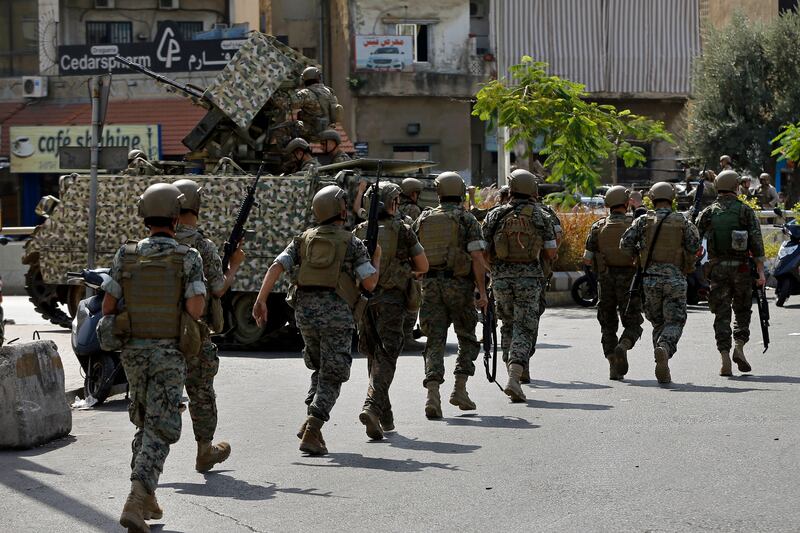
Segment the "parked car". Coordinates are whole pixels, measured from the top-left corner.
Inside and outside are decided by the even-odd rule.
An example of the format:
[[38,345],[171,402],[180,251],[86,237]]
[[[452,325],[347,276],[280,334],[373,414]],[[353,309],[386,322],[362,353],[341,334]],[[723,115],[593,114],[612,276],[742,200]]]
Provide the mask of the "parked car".
[[366,68],[371,69],[381,69],[402,70],[405,65],[402,59],[402,55],[399,48],[395,47],[381,47],[372,52],[369,57],[366,64]]

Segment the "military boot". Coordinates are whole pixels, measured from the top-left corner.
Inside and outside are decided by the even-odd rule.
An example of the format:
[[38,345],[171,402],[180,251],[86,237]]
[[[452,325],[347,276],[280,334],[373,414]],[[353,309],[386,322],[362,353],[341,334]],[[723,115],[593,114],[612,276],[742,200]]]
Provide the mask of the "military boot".
[[373,440],[379,440],[383,439],[383,431],[377,414],[368,408],[361,411],[359,419],[366,428],[366,433],[369,438]]
[[306,423],[306,427],[302,437],[301,443],[299,449],[304,452],[310,455],[324,455],[328,453],[324,440],[321,433],[321,428],[324,423],[321,419],[312,416],[308,416]]
[[729,351],[720,351],[721,361],[721,368],[719,374],[721,376],[732,376],[732,364],[730,356]]
[[220,442],[214,445],[209,441],[203,442],[198,441],[198,448],[196,462],[196,470],[201,473],[210,470],[216,464],[224,462],[229,456],[231,452],[231,446],[226,442]]
[[393,413],[390,409],[383,412],[380,418],[380,424],[384,432],[394,431],[395,427]]
[[511,399],[512,402],[517,403],[526,401],[526,397],[520,385],[520,378],[524,369],[519,363],[511,363],[508,368],[508,381],[504,391]]
[[609,380],[622,380],[623,376],[619,373],[619,369],[618,356],[614,353],[606,355],[609,365]]
[[425,414],[428,419],[437,419],[442,418],[441,400],[439,390],[439,383],[434,381],[428,381],[425,386],[428,391],[425,406]]
[[654,349],[655,361],[656,362],[655,369],[655,375],[659,383],[664,384],[671,383],[671,377],[668,363],[669,361],[669,357],[665,348],[659,346]]
[[404,338],[403,350],[409,352],[420,352],[425,349],[426,344],[415,339],[411,335]]
[[521,376],[520,381],[521,384],[530,384],[531,380],[529,371],[529,367],[525,368]]
[[627,374],[629,367],[627,357],[627,352],[632,348],[632,344],[629,339],[624,338],[619,341],[614,350],[614,353],[617,359],[617,372],[621,379]]
[[152,520],[150,519],[158,520],[163,517],[163,510],[160,506],[156,498],[155,493],[151,494],[148,493],[144,500],[143,507],[143,516],[145,520]]
[[736,364],[740,372],[744,373],[751,372],[752,369],[745,357],[743,348],[745,343],[741,341],[737,341],[736,340],[732,358]]
[[470,398],[466,389],[466,384],[469,376],[462,374],[455,374],[455,385],[450,397],[449,402],[452,405],[458,406],[460,410],[476,410],[476,405]]
[[144,518],[144,502],[148,494],[147,490],[139,480],[133,480],[131,486],[131,490],[126,501],[119,521],[122,526],[135,533],[149,533],[150,529]]

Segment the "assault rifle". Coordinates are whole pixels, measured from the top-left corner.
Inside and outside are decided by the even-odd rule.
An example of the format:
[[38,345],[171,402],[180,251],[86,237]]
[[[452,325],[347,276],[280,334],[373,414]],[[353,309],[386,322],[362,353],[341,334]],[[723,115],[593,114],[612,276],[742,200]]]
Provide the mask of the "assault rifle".
[[228,270],[230,259],[245,235],[245,231],[244,227],[246,223],[253,205],[255,205],[255,197],[257,186],[263,170],[264,164],[264,160],[260,164],[253,183],[247,187],[246,195],[242,200],[237,213],[235,222],[227,241],[223,244],[223,252],[222,267],[223,273]]
[[487,305],[485,309],[482,313],[482,327],[484,356],[483,361],[487,379],[491,383],[495,383],[502,392],[504,388],[496,381],[497,365],[497,319],[495,305],[495,301],[491,287],[487,284]]
[[379,161],[377,165],[375,182],[370,186],[369,198],[370,202],[365,242],[370,258],[373,255],[377,247],[379,231],[379,221],[378,219],[382,205],[380,201],[379,183],[382,170],[382,162]]
[[767,351],[770,342],[769,333],[769,308],[766,296],[765,288],[757,286],[757,280],[759,277],[755,261],[751,256],[749,260],[751,274],[753,278],[753,289],[757,302],[758,312],[764,347],[763,354]]
[[691,221],[695,222],[701,210],[702,201],[704,193],[705,187],[705,183],[706,165],[705,163],[703,169],[701,173],[698,185],[695,191],[695,197],[691,213]]
[[584,265],[584,270],[589,286],[590,291],[590,295],[594,300],[598,295],[598,286],[597,277],[590,265]]
[[669,215],[665,215],[657,225],[654,233],[652,242],[650,243],[646,262],[643,266],[640,260],[637,267],[636,272],[631,282],[628,293],[628,301],[626,305],[624,313],[627,315],[629,313],[632,300],[637,296],[642,296],[642,283],[644,274],[649,266],[652,259],[654,245],[660,233],[663,223]]

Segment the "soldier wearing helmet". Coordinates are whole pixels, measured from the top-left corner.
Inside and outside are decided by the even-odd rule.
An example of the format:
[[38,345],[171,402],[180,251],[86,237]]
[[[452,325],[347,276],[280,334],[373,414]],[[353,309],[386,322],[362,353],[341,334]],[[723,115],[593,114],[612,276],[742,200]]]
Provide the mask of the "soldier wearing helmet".
[[253,318],[260,327],[264,327],[269,320],[267,298],[283,272],[290,272],[293,280],[295,320],[305,342],[304,357],[306,366],[312,370],[311,385],[307,399],[307,417],[298,434],[301,439],[300,450],[311,455],[323,455],[328,451],[320,429],[328,421],[342,384],[349,379],[351,362],[350,350],[356,322],[363,312],[365,300],[360,294],[359,285],[366,291],[374,291],[378,283],[381,247],[377,247],[374,256],[370,259],[365,244],[344,227],[347,216],[345,191],[335,185],[328,185],[317,192],[311,203],[316,225],[297,236],[275,260],[267,271],[253,308]]
[[424,187],[421,180],[410,177],[404,179],[401,184],[401,192],[399,212],[403,215],[409,217],[413,222],[418,218],[422,211],[418,203],[420,195]]
[[779,197],[777,190],[770,182],[770,175],[767,173],[761,173],[759,177],[759,185],[755,192],[755,194],[762,209],[772,209],[778,205]]
[[[423,293],[420,311],[420,324],[427,341],[423,354],[425,365],[425,376],[423,384],[427,390],[425,413],[427,418],[436,419],[443,417],[439,389],[444,380],[444,352],[448,328],[452,323],[458,338],[458,353],[455,370],[455,386],[449,402],[463,410],[474,410],[476,406],[469,397],[466,388],[467,379],[475,373],[474,361],[478,358],[480,346],[475,335],[478,318],[476,307],[484,309],[487,304],[483,251],[486,247],[478,220],[464,208],[466,186],[461,176],[454,172],[443,172],[435,180],[440,203],[437,207],[423,212],[414,223],[413,227],[425,251],[430,267],[423,281]],[[478,301],[473,298],[476,288],[479,295]]]
[[[198,225],[203,189],[194,180],[182,179],[173,183],[185,197],[176,229],[176,241],[197,250],[202,258],[207,298],[206,312],[203,317],[205,324],[216,333],[221,333],[225,327],[220,299],[233,283],[236,273],[245,257],[240,245],[230,258],[228,270],[223,272],[221,259],[217,246],[198,229]],[[226,442],[212,444],[217,425],[217,411],[214,379],[219,367],[218,351],[210,336],[203,340],[199,354],[187,358],[187,374],[185,386],[189,399],[189,410],[197,446],[196,469],[200,472],[205,472],[228,458],[232,447]]]
[[522,169],[513,171],[508,179],[511,198],[509,203],[495,207],[487,215],[483,225],[484,236],[489,245],[489,258],[492,265],[492,288],[496,301],[497,315],[502,321],[501,333],[503,350],[503,359],[508,365],[508,382],[504,390],[513,402],[523,402],[526,398],[520,384],[534,351],[538,335],[539,319],[544,308],[543,303],[545,280],[542,262],[555,260],[557,252],[556,231],[551,217],[536,200],[538,196],[538,183],[534,175]]
[[320,133],[319,138],[323,153],[318,159],[321,165],[325,165],[349,161],[352,159],[340,148],[341,142],[341,138],[338,132],[333,129],[329,129]]
[[[115,331],[119,332],[122,348],[121,359],[128,381],[131,404],[129,411],[131,422],[137,427],[132,444],[131,490],[120,517],[120,523],[131,530],[148,531],[145,518],[162,514],[154,493],[169,449],[180,438],[181,418],[179,408],[186,372],[185,355],[179,350],[179,340],[183,331],[181,318],[183,311],[197,321],[204,311],[206,289],[203,279],[202,259],[197,251],[175,241],[175,230],[184,199],[179,189],[170,184],[158,183],[147,188],[139,199],[138,211],[149,231],[149,236],[137,242],[130,241],[118,250],[112,262],[109,279],[102,284],[105,295],[102,306],[103,315],[115,315]],[[118,310],[118,302],[124,298],[124,310]]]
[[302,122],[300,135],[310,141],[317,141],[321,132],[330,128],[339,122],[342,109],[333,90],[322,83],[320,70],[316,67],[308,66],[302,73],[301,78],[303,87],[296,92],[293,106],[297,113],[297,119]]
[[625,230],[620,241],[620,248],[632,256],[639,256],[639,267],[643,270],[644,314],[653,327],[653,339],[656,379],[663,384],[671,382],[669,359],[675,354],[687,317],[686,304],[687,274],[695,269],[696,256],[700,247],[700,240],[697,229],[683,214],[672,211],[672,203],[675,197],[675,189],[671,183],[659,182],[652,186],[649,193],[655,209],[635,220],[629,228]]
[[[366,427],[366,433],[373,440],[383,439],[383,432],[394,430],[394,418],[389,397],[389,389],[394,377],[397,360],[404,345],[403,323],[408,307],[419,304],[409,300],[413,295],[409,284],[417,277],[427,272],[428,264],[424,251],[415,233],[398,215],[399,201],[401,190],[398,185],[383,181],[379,186],[382,208],[379,215],[379,231],[378,240],[382,250],[381,269],[379,280],[367,307],[359,332],[359,351],[369,359],[369,387],[360,420]],[[366,237],[368,222],[363,222],[354,229],[354,234],[362,240]]]
[[720,171],[733,170],[732,159],[729,155],[721,155],[719,161]]
[[133,149],[128,152],[128,166],[122,173],[125,175],[133,176],[138,175],[157,175],[163,173],[153,163],[149,162],[146,153],[140,149]]
[[[627,352],[633,348],[643,331],[641,326],[644,320],[642,316],[641,301],[639,295],[629,296],[629,288],[635,272],[635,266],[632,256],[620,249],[620,240],[624,232],[631,226],[634,218],[626,213],[631,193],[622,186],[617,185],[610,188],[605,195],[605,204],[609,211],[609,215],[593,224],[587,237],[583,256],[584,264],[592,269],[597,276],[599,292],[597,316],[601,329],[601,342],[603,353],[609,364],[609,380],[622,380],[628,370]],[[617,331],[620,320],[623,327],[622,333],[618,338]],[[628,305],[629,297],[633,298]]]
[[[710,170],[706,170],[705,174],[699,178],[704,180],[703,193],[700,202],[700,209],[703,209],[712,204],[717,194],[714,184],[715,178],[714,172]],[[696,186],[688,195],[693,205],[697,194],[698,189]]]
[[[725,170],[716,177],[716,187],[718,194],[716,201],[698,215],[697,224],[700,236],[706,238],[709,261],[705,266],[706,276],[710,280],[709,307],[715,317],[714,328],[716,343],[721,359],[720,376],[732,376],[732,362],[736,363],[740,372],[751,372],[751,367],[745,356],[744,347],[749,340],[752,299],[752,279],[748,263],[751,256],[755,261],[758,275],[757,283],[760,287],[765,285],[764,263],[765,251],[759,222],[754,211],[738,199],[739,176],[732,170]],[[732,315],[736,317],[732,331],[730,326]]]
[[319,165],[319,161],[313,156],[310,144],[305,139],[298,137],[290,141],[284,149],[284,156],[285,162],[283,168],[284,173],[289,174],[305,172],[314,172]]

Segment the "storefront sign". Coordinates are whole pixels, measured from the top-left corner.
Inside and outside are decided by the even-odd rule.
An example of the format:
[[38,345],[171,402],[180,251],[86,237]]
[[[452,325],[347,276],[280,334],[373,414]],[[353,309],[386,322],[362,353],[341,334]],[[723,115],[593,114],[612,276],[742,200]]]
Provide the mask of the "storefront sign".
[[414,38],[410,36],[355,36],[355,58],[357,70],[400,71],[411,71],[413,64],[413,50]]
[[220,70],[227,64],[246,39],[182,40],[176,27],[171,24],[164,24],[160,29],[154,42],[93,45],[70,45],[58,47],[59,65],[59,75],[82,75],[108,73],[110,68],[112,73],[128,74],[132,71],[113,58],[118,55],[156,72],[183,72]]
[[359,158],[364,158],[368,157],[369,151],[369,142],[355,142],[354,145],[355,156]]
[[[91,125],[64,126],[13,126],[9,128],[10,159],[11,173],[59,173],[65,170],[60,167],[58,151],[61,146],[71,146],[86,147],[90,145]],[[143,150],[149,159],[156,160],[160,158],[160,127],[156,125],[112,125],[104,126],[102,137],[102,146],[137,148]]]

